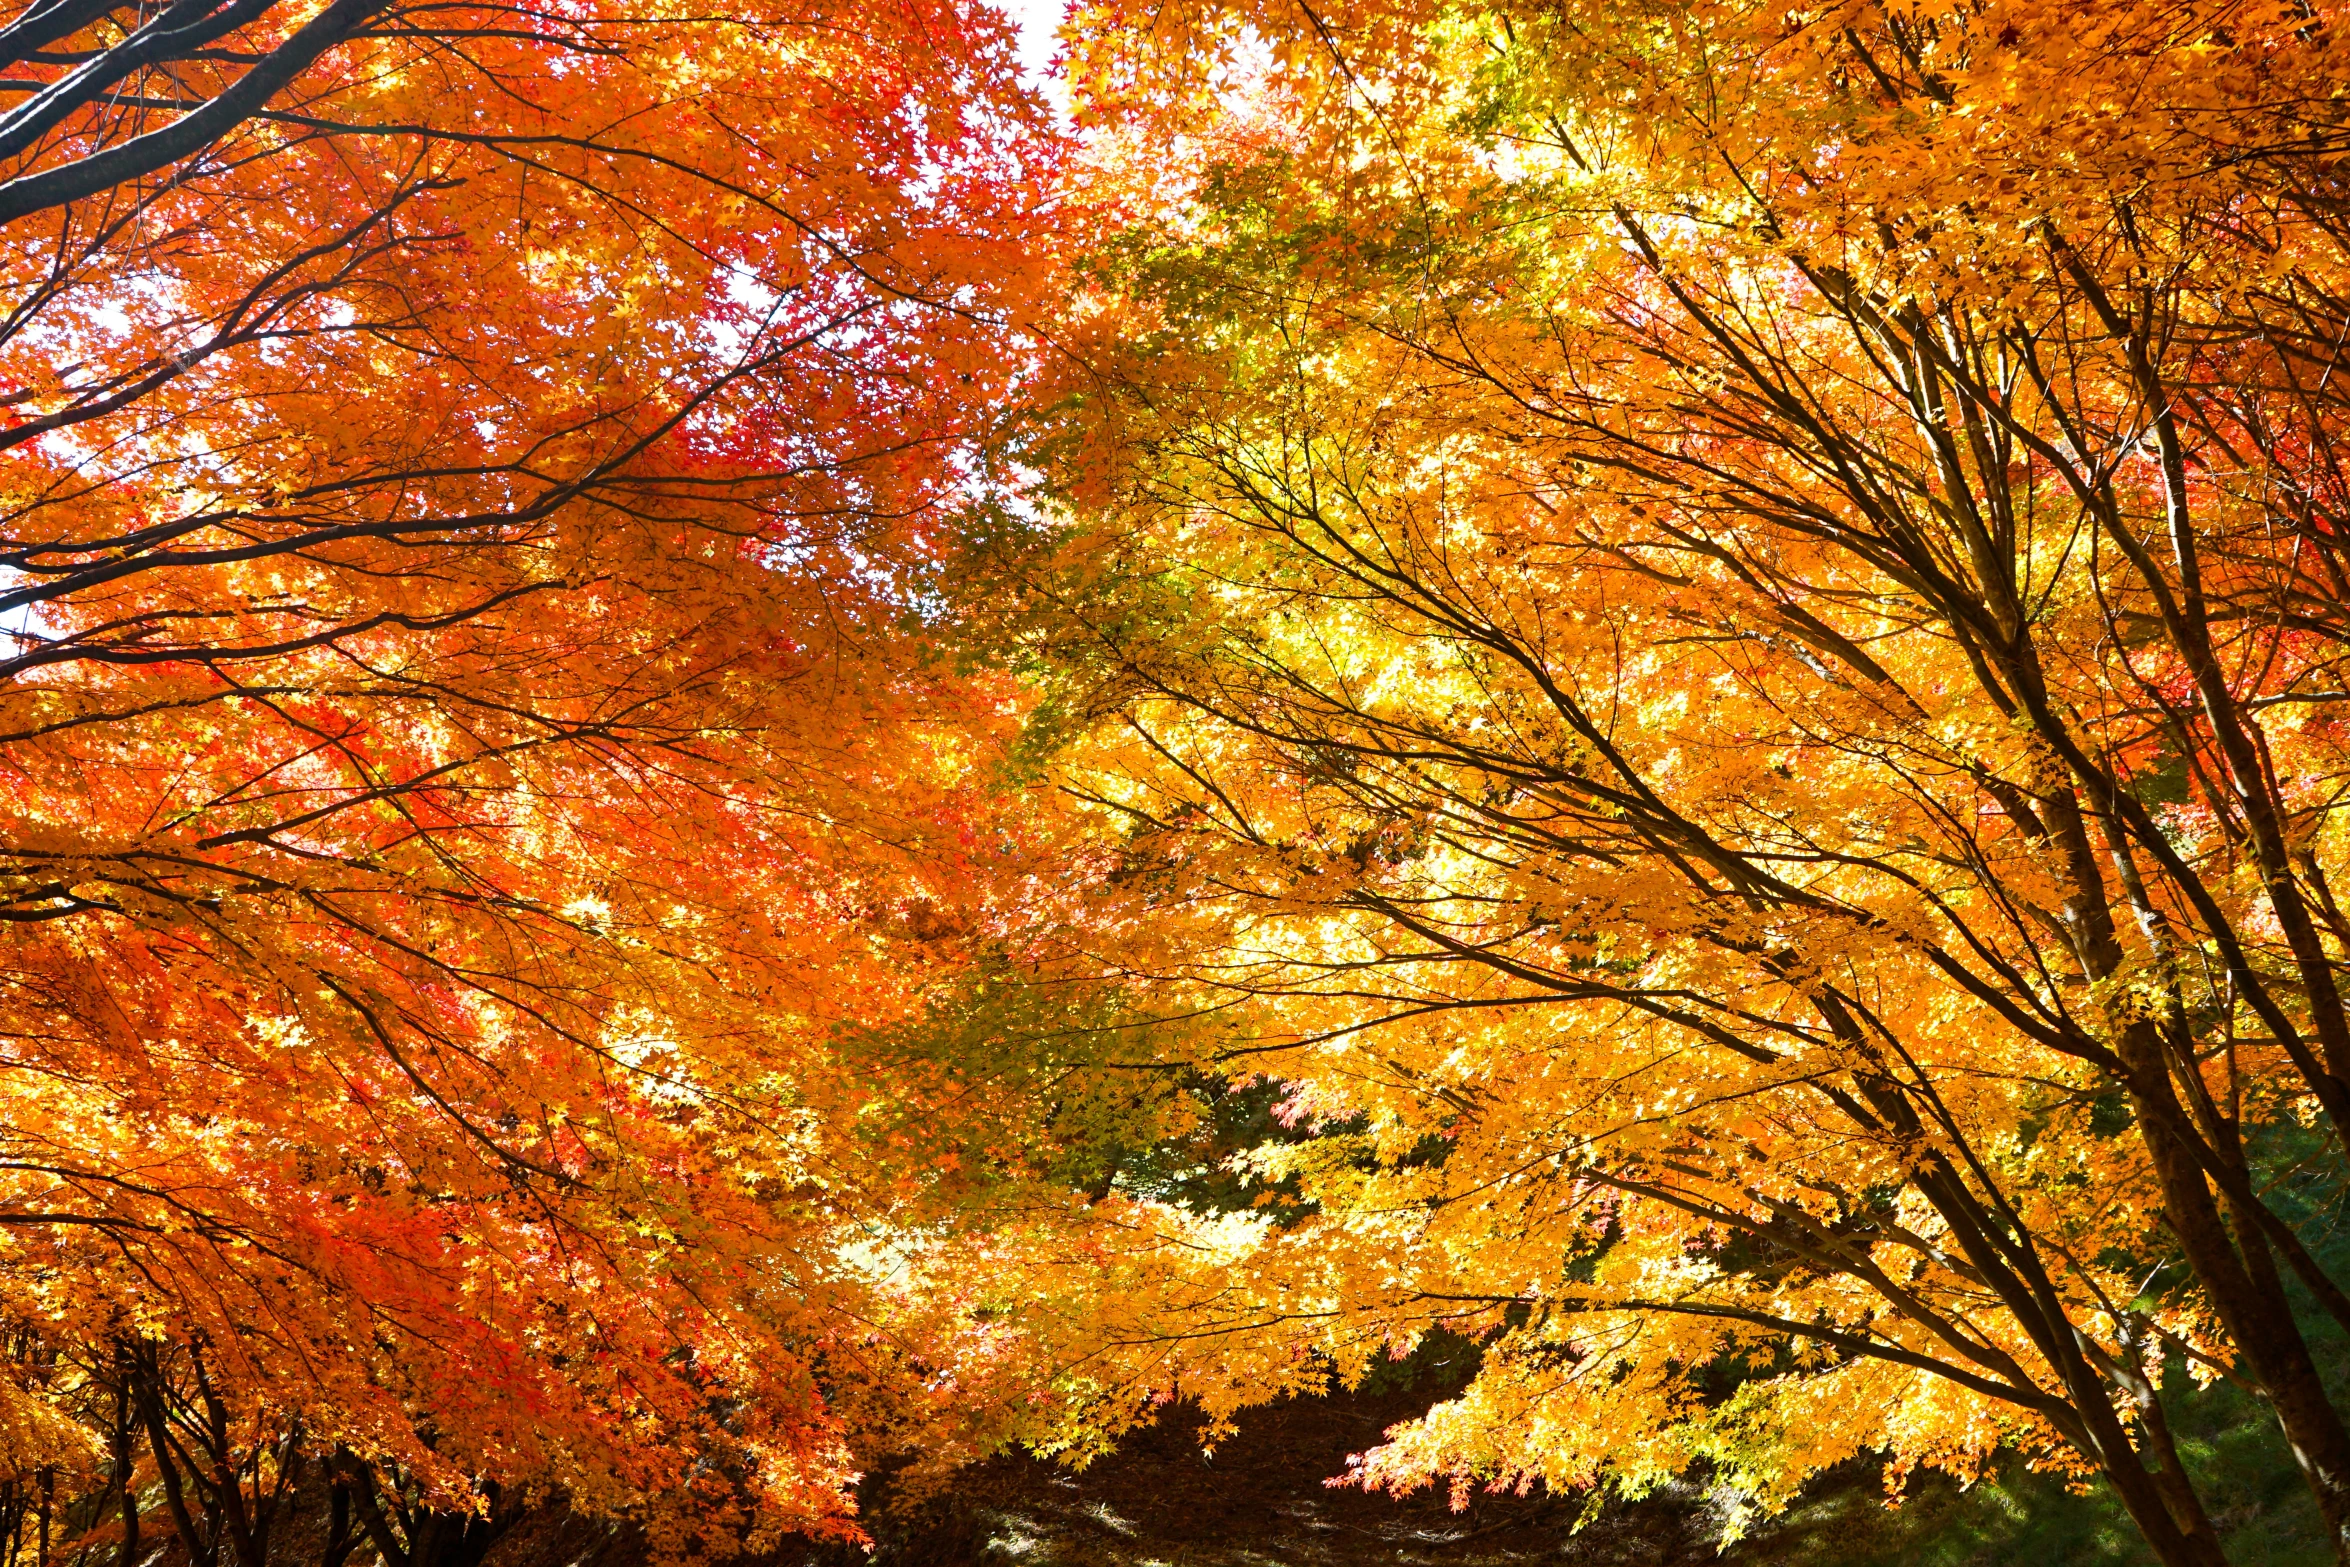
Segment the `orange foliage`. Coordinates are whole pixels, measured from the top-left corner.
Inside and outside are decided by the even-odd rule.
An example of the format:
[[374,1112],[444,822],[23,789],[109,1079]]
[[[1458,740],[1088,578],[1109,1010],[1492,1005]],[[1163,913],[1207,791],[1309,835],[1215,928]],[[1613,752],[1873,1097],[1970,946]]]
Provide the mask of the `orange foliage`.
[[1136,1400],[1185,1391],[1227,1409],[1455,1327],[1488,1339],[1478,1381],[1366,1457],[1364,1481],[1648,1486],[1700,1462],[1762,1510],[1858,1451],[1974,1475],[2001,1445],[2110,1481],[2165,1562],[2223,1559],[2155,1396],[2167,1372],[2238,1376],[2276,1411],[2332,1531],[2350,1541],[2350,1436],[2308,1346],[2350,1316],[2305,1200],[2270,1185],[2350,1126],[2342,791],[2350,517],[2336,460],[2350,268],[2341,192],[2345,18],[2329,5],[2017,5],[1273,4],[1094,9],[1075,46],[1104,188],[1144,217],[1107,262],[1056,458],[1083,539],[1046,624],[1094,729],[1065,773],[1118,851],[1074,962],[1220,1026],[1185,1049],[1212,1071],[1284,1081],[1292,1135],[1242,1156],[1273,1209],[1207,1218],[1140,1188],[1039,1245],[1114,1426]]
[[1015,86],[1001,18],[951,1],[718,17],[699,7],[236,3],[140,9],[67,0],[18,9],[0,33],[13,72],[0,118],[0,377],[8,416],[0,540],[0,913],[13,933],[0,983],[0,1325],[13,1351],[0,1392],[9,1499],[120,1492],[116,1534],[176,1527],[192,1559],[265,1560],[269,1519],[296,1484],[332,1484],[341,1553],[360,1538],[396,1567],[469,1562],[529,1495],[650,1518],[663,1548],[727,1548],[789,1526],[846,1531],[851,1427],[900,1443],[955,1413],[925,1380],[956,1346],[898,1330],[890,1257],[861,1245],[909,1185],[860,1119],[890,1091],[859,1066],[849,1032],[904,1016],[951,959],[944,937],[986,914],[978,863],[1000,849],[979,775],[1017,708],[1009,687],[944,665],[938,596],[989,427],[1024,368],[1008,332],[1036,307],[1051,233],[1036,191],[1055,154],[1038,106]]

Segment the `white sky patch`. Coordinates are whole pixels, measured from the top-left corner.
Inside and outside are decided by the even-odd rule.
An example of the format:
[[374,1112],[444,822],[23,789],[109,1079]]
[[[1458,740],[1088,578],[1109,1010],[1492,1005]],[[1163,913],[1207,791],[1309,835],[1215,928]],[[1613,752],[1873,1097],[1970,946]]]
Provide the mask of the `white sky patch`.
[[1021,34],[1018,53],[1023,81],[1043,95],[1063,120],[1068,118],[1068,95],[1065,81],[1053,70],[1053,58],[1058,48],[1058,33],[1067,15],[1068,0],[996,0]]
[[[26,653],[36,644],[52,640],[62,629],[46,604],[37,602],[11,604],[0,609],[0,658]],[[0,596],[37,586],[35,578],[13,567],[0,566]]]

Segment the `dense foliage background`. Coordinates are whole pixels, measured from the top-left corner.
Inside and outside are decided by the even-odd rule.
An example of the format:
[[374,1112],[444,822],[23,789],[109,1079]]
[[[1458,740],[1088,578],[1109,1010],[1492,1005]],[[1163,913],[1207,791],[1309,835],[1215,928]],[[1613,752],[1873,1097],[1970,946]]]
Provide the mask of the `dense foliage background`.
[[467,1567],[594,1529],[651,1556],[1134,1551],[1190,1482],[1116,1478],[1251,1451],[1242,1497],[1331,1476],[1353,1490],[1294,1517],[1454,1561],[1530,1549],[1739,1552],[1746,1559],[2350,1560],[2350,1292],[2341,1236],[2350,1107],[2349,711],[2350,40],[2319,0],[1847,0],[1789,8],[1725,0],[1098,0],[1068,14],[1052,104],[1019,77],[1007,19],[975,0],[718,12],[625,0],[26,0],[0,20],[0,1554],[14,1563]]

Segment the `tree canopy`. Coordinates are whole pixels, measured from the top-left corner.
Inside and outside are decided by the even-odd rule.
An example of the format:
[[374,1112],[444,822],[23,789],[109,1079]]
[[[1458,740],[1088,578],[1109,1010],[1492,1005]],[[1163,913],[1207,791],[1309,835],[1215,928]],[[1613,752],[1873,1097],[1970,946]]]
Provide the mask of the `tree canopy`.
[[2306,7],[1659,7],[1614,5],[1101,9],[1078,53],[1113,187],[1143,216],[1099,264],[1057,470],[1090,551],[1053,590],[1044,632],[1096,721],[1064,775],[1118,845],[1111,940],[1085,955],[1226,1020],[1202,1061],[1233,1079],[1277,1079],[1304,1137],[1245,1156],[1295,1185],[1305,1216],[1167,1247],[1189,1216],[1139,1202],[1152,1251],[1104,1348],[1147,1385],[1242,1401],[1280,1380],[1279,1344],[1345,1368],[1441,1325],[1486,1340],[1478,1381],[1365,1457],[1359,1480],[1647,1485],[1705,1463],[1765,1509],[1856,1452],[1973,1475],[2003,1446],[2107,1479],[2163,1561],[2224,1559],[2165,1425],[2165,1375],[2239,1378],[2271,1406],[2337,1539],[2350,1524],[2343,1416],[2308,1346],[2350,1318],[2324,1249],[2344,1116],[2341,473],[2334,450],[2344,316],[2338,32]]
[[5,399],[0,1077],[0,1507],[133,1567],[162,1527],[202,1562],[269,1567],[271,1521],[323,1491],[332,1560],[468,1567],[532,1499],[647,1520],[664,1550],[724,1554],[796,1529],[853,1535],[848,1487],[880,1455],[951,1462],[1009,1438],[1080,1457],[1175,1397],[1222,1416],[1458,1334],[1480,1345],[1475,1380],[1359,1457],[1356,1484],[1645,1489],[1703,1471],[1754,1516],[1856,1455],[1975,1478],[2004,1452],[2111,1488],[2159,1561],[2215,1567],[2229,1547],[2172,1427],[2179,1400],[2223,1379],[2271,1415],[2338,1554],[2350,1561],[2350,1408],[2333,1372],[2350,1305],[2338,1226],[2350,1088],[2345,826],[2350,484],[2333,443],[2350,409],[2350,47],[2329,4],[1409,2],[1081,4],[1063,31],[1069,122],[1017,82],[1006,20],[958,0],[745,16],[650,7],[36,1],[0,27],[0,397]]
[[946,663],[927,615],[984,475],[981,447],[1021,369],[1005,333],[1035,311],[1052,149],[994,14],[950,4],[717,16],[687,7],[34,3],[9,23],[0,382],[6,383],[0,905],[12,933],[0,998],[0,1307],[13,1357],[0,1394],[15,1504],[87,1492],[75,1522],[112,1528],[125,1564],[166,1529],[191,1561],[259,1567],[298,1488],[332,1487],[336,1559],[358,1547],[401,1567],[471,1562],[532,1493],[649,1519],[671,1546],[723,1550],[790,1528],[844,1529],[851,1428],[963,1419],[924,1382],[953,1352],[893,1305],[886,1262],[856,1249],[906,1195],[862,1115],[877,1095],[838,1030],[894,1018],[948,957],[937,934],[986,913],[965,862],[1003,829],[975,779],[1019,704],[1003,680]]

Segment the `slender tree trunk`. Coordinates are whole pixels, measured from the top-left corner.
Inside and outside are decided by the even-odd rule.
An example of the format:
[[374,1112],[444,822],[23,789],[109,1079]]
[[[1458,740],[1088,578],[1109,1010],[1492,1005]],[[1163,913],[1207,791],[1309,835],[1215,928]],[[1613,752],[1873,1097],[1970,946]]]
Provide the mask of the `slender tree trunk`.
[[2199,1163],[2185,1143],[2185,1115],[2159,1059],[2147,1060],[2151,1025],[2140,1023],[2123,1032],[2121,1044],[2134,1079],[2127,1085],[2164,1195],[2167,1223],[2211,1304],[2260,1385],[2324,1519],[2338,1561],[2350,1562],[2350,1431],[2326,1394],[2267,1247],[2256,1231],[2244,1226],[2231,1236]]
[[181,1476],[171,1455],[168,1434],[161,1411],[159,1396],[151,1386],[141,1389],[140,1400],[167,1510],[186,1550],[191,1567],[213,1567],[216,1555],[211,1541],[198,1528],[188,1508]]
[[2139,1423],[2147,1438],[2142,1447],[2153,1452],[2160,1466],[2152,1471],[2153,1480],[2168,1511],[2181,1531],[2200,1549],[2216,1559],[2224,1555],[2214,1526],[2181,1459],[2162,1404],[2160,1386],[2134,1363],[2132,1369],[2141,1371],[2136,1385],[2129,1390],[2139,1406]]
[[[2338,1560],[2350,1565],[2350,1431],[2327,1396],[2264,1239],[2252,1225],[2231,1234],[2197,1152],[2192,1118],[2177,1092],[2159,1025],[2141,1018],[2117,1029],[2113,1040],[2136,1122],[2163,1193],[2166,1220],[2200,1286],[2264,1390],[2327,1527]],[[2047,798],[2049,821],[2066,860],[2072,894],[2064,913],[2087,978],[2103,981],[2119,971],[2124,958],[2103,876],[2076,797],[2068,789]],[[2018,643],[2011,655],[2020,690],[2027,691],[2037,715],[2047,710],[2040,670],[2028,644]]]
[[321,1554],[321,1567],[342,1567],[359,1541],[353,1526],[351,1496],[349,1486],[338,1479],[330,1487],[328,1536]]
[[140,1551],[140,1521],[134,1472],[133,1412],[130,1375],[127,1359],[117,1360],[123,1376],[116,1389],[116,1406],[111,1436],[113,1472],[122,1523],[122,1538],[118,1556],[118,1567],[138,1567]]
[[338,1471],[348,1474],[347,1490],[370,1543],[374,1546],[384,1567],[425,1567],[411,1550],[411,1542],[403,1540],[393,1528],[379,1501],[373,1476],[366,1465],[347,1455],[339,1455]]
[[2167,1486],[2140,1464],[2105,1462],[2102,1473],[2152,1551],[2165,1567],[2230,1567],[2215,1530],[2197,1506],[2193,1520],[2185,1526],[2173,1512]]

